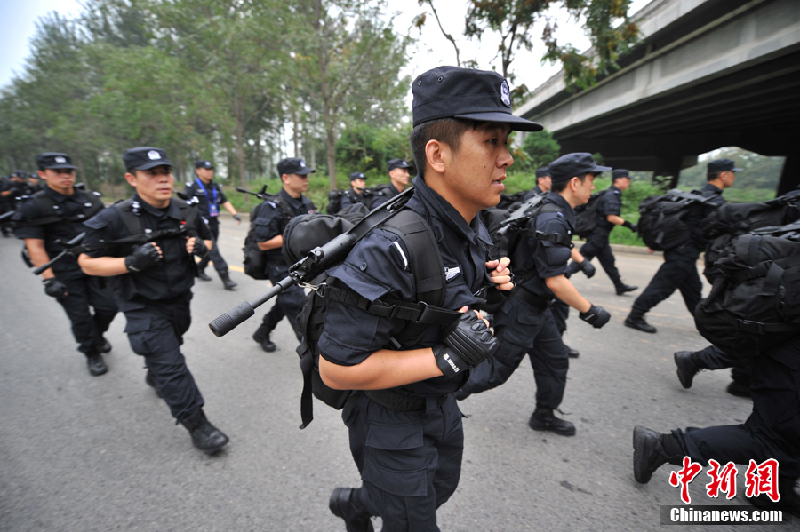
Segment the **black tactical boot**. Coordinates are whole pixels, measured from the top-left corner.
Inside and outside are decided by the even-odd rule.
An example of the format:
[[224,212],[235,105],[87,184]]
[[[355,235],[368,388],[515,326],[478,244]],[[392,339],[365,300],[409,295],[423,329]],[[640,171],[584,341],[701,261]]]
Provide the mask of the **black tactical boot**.
[[634,286],[625,284],[626,283],[621,283],[621,284],[615,287],[617,296],[620,296],[627,292],[638,290],[638,286]]
[[108,372],[108,368],[101,354],[97,352],[85,353],[87,365],[91,375],[95,377],[100,376]]
[[[661,434],[642,426],[635,426],[633,433],[633,440],[634,454],[633,459],[634,475],[637,482],[644,484],[649,482],[652,477],[652,473],[665,463],[677,465],[682,464],[682,458],[678,443],[671,434]],[[668,454],[664,447],[663,438],[672,439],[666,443],[673,448],[673,454]]]
[[696,365],[693,360],[691,352],[683,351],[674,353],[674,358],[676,365],[676,373],[683,387],[687,389],[691,388],[693,378],[702,368]]
[[150,370],[148,369],[145,380],[146,384],[154,389],[156,394],[158,398],[163,398],[163,396],[156,386],[154,376]]
[[228,443],[228,437],[208,421],[202,408],[197,408],[183,418],[180,422],[184,425],[191,435],[194,446],[208,455],[213,454]]
[[539,431],[547,431],[566,436],[573,436],[576,432],[575,426],[571,423],[555,416],[552,409],[538,408],[533,412],[528,425],[534,430]]
[[580,354],[579,352],[568,345],[564,343],[564,346],[569,358],[579,358]]
[[644,315],[645,313],[639,310],[632,308],[632,309],[624,323],[627,327],[638,330],[650,333],[656,333],[657,329],[644,320]]
[[740,397],[747,398],[751,398],[750,387],[747,385],[740,383],[736,381],[732,381],[726,388],[726,392],[735,396]]
[[329,507],[333,514],[345,521],[347,532],[374,532],[370,514],[365,511],[360,505],[353,500],[356,490],[352,488],[335,488],[332,493],[329,503]]
[[112,347],[108,340],[103,337],[102,339],[101,337],[101,344],[95,346],[96,351],[97,351],[104,354],[109,353],[112,349]]
[[197,272],[197,278],[205,282],[211,282],[212,278],[204,272],[204,268],[200,268],[198,265]]
[[237,285],[238,284],[229,279],[229,275],[227,271],[223,272],[219,272],[220,279],[221,279],[225,289],[228,290],[234,290]]
[[263,323],[255,332],[252,336],[253,340],[260,345],[263,351],[270,353],[276,351],[277,347],[274,343],[270,341],[269,336],[271,331],[267,329]]
[[774,502],[765,494],[759,495],[755,497],[745,497],[750,504],[759,508],[766,510],[776,510],[786,512],[800,518],[800,496],[797,490],[797,480],[786,477],[779,477],[778,484],[778,488],[780,495],[780,501]]

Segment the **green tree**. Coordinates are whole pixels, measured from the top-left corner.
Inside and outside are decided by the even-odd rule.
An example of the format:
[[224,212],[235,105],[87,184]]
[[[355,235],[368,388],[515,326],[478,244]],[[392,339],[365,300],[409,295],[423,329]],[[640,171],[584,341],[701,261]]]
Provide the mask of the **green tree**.
[[[521,48],[531,52],[533,45],[531,30],[539,20],[545,23],[542,39],[548,48],[543,60],[563,62],[565,73],[565,80],[568,86],[585,88],[592,84],[598,74],[605,74],[618,67],[617,60],[637,38],[638,32],[637,25],[628,19],[629,0],[470,0],[466,19],[465,36],[480,40],[486,32],[494,32],[501,38],[498,50],[503,76],[513,83],[515,76],[510,67],[517,51]],[[548,8],[563,5],[576,21],[580,21],[590,38],[593,48],[591,53],[583,54],[570,44],[561,45],[557,42],[555,34],[557,27],[556,22],[545,15]],[[523,84],[515,89],[515,96],[522,97],[528,90]]]
[[381,0],[367,3],[356,0],[305,0],[297,2],[294,28],[290,35],[292,50],[292,86],[305,84],[309,95],[318,101],[323,126],[327,168],[331,189],[336,189],[336,142],[343,123],[358,121],[369,123],[394,123],[398,118],[396,113],[409,86],[409,80],[399,80],[399,71],[406,60],[406,49],[410,39],[398,35],[394,32],[391,21],[386,21],[384,16],[385,2]]
[[526,134],[523,143],[523,150],[525,157],[519,169],[534,169],[548,164],[559,157],[560,146],[549,131],[545,129],[539,132],[531,132]]

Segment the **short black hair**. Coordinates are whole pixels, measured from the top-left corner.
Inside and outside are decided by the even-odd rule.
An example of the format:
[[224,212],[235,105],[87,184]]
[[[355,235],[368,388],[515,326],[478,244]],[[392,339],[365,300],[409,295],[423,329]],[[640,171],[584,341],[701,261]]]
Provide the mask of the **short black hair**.
[[413,128],[410,138],[412,153],[419,175],[423,177],[427,169],[427,163],[426,148],[428,141],[434,139],[448,144],[454,152],[458,152],[460,148],[461,138],[464,132],[471,128],[477,128],[481,123],[469,120],[452,118],[449,117],[422,123]]
[[[556,183],[551,184],[551,192],[555,192],[558,193],[563,192],[567,184],[572,180],[570,179],[564,182]],[[573,177],[576,177],[583,183],[590,172],[589,172]]]
[[718,175],[722,172],[711,172],[707,173],[707,181],[711,181],[716,179],[720,176]]

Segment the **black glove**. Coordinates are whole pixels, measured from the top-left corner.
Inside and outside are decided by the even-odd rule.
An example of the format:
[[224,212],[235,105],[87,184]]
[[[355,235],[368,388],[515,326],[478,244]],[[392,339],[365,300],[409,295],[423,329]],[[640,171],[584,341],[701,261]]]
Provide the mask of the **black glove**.
[[233,219],[234,219],[239,222],[241,222],[242,218],[241,220],[240,214],[239,216],[238,213],[233,215]]
[[151,242],[147,242],[139,247],[130,255],[124,258],[125,267],[130,271],[135,272],[140,272],[152,266],[161,259],[155,244]]
[[592,305],[586,313],[580,313],[579,317],[583,321],[588,323],[597,329],[602,328],[609,320],[610,322],[611,315],[600,306],[596,306]]
[[68,290],[66,285],[53,277],[54,278],[44,279],[44,288],[45,294],[56,299],[62,299],[68,297]]
[[194,246],[193,251],[193,255],[194,255],[202,259],[209,253],[209,249],[206,246],[204,242],[201,238],[197,237]]
[[629,221],[625,220],[622,225],[631,231],[637,234],[638,230],[638,229],[637,225],[631,224]]
[[596,267],[588,259],[584,259],[583,262],[579,263],[580,270],[590,279],[596,272]]
[[499,342],[492,334],[482,319],[478,318],[472,310],[462,315],[444,339],[445,345],[434,346],[433,350],[437,365],[446,377],[453,377],[461,371],[475,367],[494,353],[499,346]]

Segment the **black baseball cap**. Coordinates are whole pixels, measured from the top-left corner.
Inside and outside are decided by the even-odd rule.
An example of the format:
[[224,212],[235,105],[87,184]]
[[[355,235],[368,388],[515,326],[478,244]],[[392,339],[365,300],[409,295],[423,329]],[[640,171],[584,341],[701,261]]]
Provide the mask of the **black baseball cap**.
[[286,174],[296,174],[302,176],[304,176],[316,171],[307,166],[304,160],[300,158],[285,158],[278,162],[277,169],[279,176]]
[[538,168],[535,172],[535,175],[537,179],[545,177],[550,176],[550,172],[547,166],[546,166]]
[[52,169],[70,169],[74,170],[78,168],[71,164],[71,159],[67,154],[54,152],[48,152],[46,153],[38,154],[36,157],[36,165],[39,170]]
[[363,173],[361,172],[354,172],[349,175],[350,182],[351,181],[358,179],[366,179]]
[[713,173],[725,171],[743,171],[743,169],[735,167],[735,162],[729,159],[724,158],[709,162],[707,172],[709,173]]
[[572,153],[560,157],[548,165],[552,182],[556,184],[567,182],[572,178],[587,173],[599,173],[612,170],[611,167],[600,166],[596,164],[591,154],[587,153]]
[[195,164],[195,168],[198,169],[204,168],[203,169],[213,170],[214,168],[213,164],[209,161],[205,160],[197,160]]
[[628,178],[629,180],[629,173],[627,169],[614,169],[612,172],[612,181],[613,181],[620,178]]
[[17,170],[13,172],[12,171],[11,177],[14,178],[14,177],[21,178],[26,178],[27,176],[26,172],[21,170]]
[[395,158],[388,161],[388,170],[386,171],[391,171],[398,168],[412,168],[412,165],[403,159],[399,159]]
[[543,126],[512,114],[509,85],[501,75],[495,72],[448,66],[434,68],[418,76],[414,81],[412,87],[412,108],[413,126],[443,118],[458,118],[484,122],[504,123],[510,126],[511,130],[528,131],[541,131]]
[[155,147],[136,147],[125,151],[123,155],[123,159],[125,166],[127,172],[140,171],[145,171],[155,167],[164,165],[172,167],[172,164],[167,157],[166,153],[163,149]]

